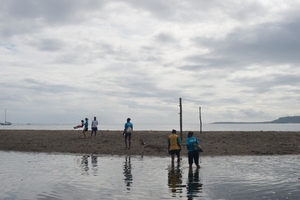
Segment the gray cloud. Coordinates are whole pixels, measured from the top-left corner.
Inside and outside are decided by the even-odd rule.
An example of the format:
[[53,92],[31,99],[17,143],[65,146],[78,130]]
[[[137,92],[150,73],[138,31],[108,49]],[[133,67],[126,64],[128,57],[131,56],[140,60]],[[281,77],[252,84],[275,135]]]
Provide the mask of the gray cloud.
[[36,46],[39,50],[44,51],[58,51],[63,49],[64,45],[63,41],[56,39],[40,39],[42,40],[32,43],[32,45]]
[[41,94],[46,93],[51,93],[56,94],[61,93],[72,92],[76,91],[76,89],[72,87],[61,84],[50,84],[46,82],[38,81],[30,78],[26,78],[21,81],[22,85],[16,86],[14,87],[18,87],[23,88],[25,84],[27,89],[27,90],[31,90],[37,92]]
[[[180,69],[190,71],[198,71],[204,69],[205,69],[208,67],[204,65],[186,65],[181,67],[180,68]],[[194,60],[192,58],[189,59]],[[197,58],[196,59],[197,61]]]
[[45,26],[60,26],[72,24],[77,24],[82,22],[88,20],[87,12],[98,11],[106,1],[98,1],[94,0],[84,1],[73,1],[69,0],[63,1],[56,0],[50,1],[29,0],[25,0],[21,1],[7,1],[2,5],[0,17],[6,20],[5,26],[0,25],[1,33],[2,37],[11,37],[15,35],[20,35],[36,33],[42,30]]
[[264,24],[253,27],[241,29],[234,29],[228,36],[221,40],[217,40],[206,38],[194,38],[193,41],[200,47],[206,47],[212,49],[211,53],[199,56],[195,55],[189,57],[186,59],[194,62],[205,63],[209,67],[234,67],[238,66],[243,67],[253,64],[265,64],[269,65],[288,64],[293,64],[299,63],[300,59],[299,55],[300,41],[299,37],[296,36],[300,34],[299,22],[296,18],[294,22],[278,23],[274,24],[272,23]]
[[7,1],[3,10],[7,12],[5,13],[17,20],[40,20],[48,24],[58,24],[75,23],[83,19],[87,19],[83,16],[86,16],[86,11],[94,11],[100,8],[102,4],[107,1],[87,0],[89,1],[77,1],[67,0],[63,1],[55,0],[44,2],[37,0],[25,0],[20,2],[16,1]]
[[300,85],[300,75],[284,75],[274,74],[276,75],[271,75],[262,79],[261,77],[247,78],[239,78],[232,81],[232,82],[236,84],[240,87],[243,86],[241,87],[249,88],[244,92],[249,92],[259,94],[270,92],[274,89],[284,86],[293,86],[297,87],[297,85]]
[[176,42],[176,39],[172,36],[169,34],[163,33],[161,33],[157,35],[155,39],[160,43],[171,43],[171,44]]

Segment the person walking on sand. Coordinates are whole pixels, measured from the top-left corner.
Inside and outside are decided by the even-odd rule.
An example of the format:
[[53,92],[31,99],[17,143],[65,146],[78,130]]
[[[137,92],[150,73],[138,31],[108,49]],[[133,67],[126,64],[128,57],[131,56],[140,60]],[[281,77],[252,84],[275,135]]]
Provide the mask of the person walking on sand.
[[198,168],[200,168],[199,161],[199,152],[194,150],[193,144],[195,144],[193,143],[199,144],[199,141],[194,137],[193,136],[194,133],[192,132],[188,132],[188,139],[186,141],[188,152],[188,159],[189,167],[192,168],[193,161],[197,167]]
[[[126,147],[125,148],[127,149],[127,146],[129,150],[131,146],[131,137],[133,130],[133,124],[129,121],[132,119],[128,118],[127,119],[127,123],[125,123],[123,134],[125,137],[125,145]],[[128,146],[127,143],[127,137],[128,139]]]
[[88,130],[88,118],[85,118],[85,122],[83,132],[84,138],[86,138],[86,133]]
[[180,142],[180,138],[176,133],[176,129],[175,131],[173,128],[172,133],[168,138],[168,151],[171,156],[172,165],[174,162],[175,153],[177,157],[177,161],[179,164],[180,160],[180,154],[181,148],[180,144],[181,140]]
[[96,133],[98,129],[97,130],[98,120],[97,122],[96,117],[94,117],[94,121],[93,119],[91,127],[92,128],[91,137],[92,137],[94,131],[95,133],[95,137],[96,135]]

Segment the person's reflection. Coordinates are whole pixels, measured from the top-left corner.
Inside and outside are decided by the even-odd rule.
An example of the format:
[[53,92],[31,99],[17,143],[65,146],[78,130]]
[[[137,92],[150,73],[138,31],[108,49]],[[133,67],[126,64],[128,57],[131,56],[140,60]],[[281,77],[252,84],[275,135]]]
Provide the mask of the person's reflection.
[[88,164],[88,157],[90,156],[86,155],[83,155],[85,156],[82,156],[81,162],[81,166],[84,172],[87,174],[89,169]]
[[182,177],[179,162],[175,168],[173,163],[169,169],[168,176],[168,185],[173,195],[171,196],[176,197],[176,196],[178,193],[182,193]]
[[198,193],[202,193],[202,183],[200,183],[199,172],[199,168],[196,168],[194,172],[193,171],[190,167],[188,175],[187,190],[187,195],[188,199],[192,199],[196,197],[199,197]]
[[131,169],[131,158],[130,156],[126,156],[125,158],[124,167],[123,165],[124,173],[123,171],[124,177],[125,175],[124,181],[126,185],[127,190],[130,190],[131,184],[132,186],[133,178],[131,171],[132,167]]
[[96,156],[92,154],[91,157],[91,161],[93,174],[95,176],[99,175],[98,174],[98,167],[97,160],[97,156]]

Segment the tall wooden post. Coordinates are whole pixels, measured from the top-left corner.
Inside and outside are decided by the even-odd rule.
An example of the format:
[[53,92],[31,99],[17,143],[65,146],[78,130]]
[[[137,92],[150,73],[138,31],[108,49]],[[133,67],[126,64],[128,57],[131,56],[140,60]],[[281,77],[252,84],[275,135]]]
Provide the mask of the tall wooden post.
[[180,116],[180,136],[181,140],[183,140],[182,133],[182,100],[180,97],[179,99],[180,113],[179,112]]
[[202,124],[201,111],[201,107],[199,107],[199,113],[200,127],[200,135],[202,132]]

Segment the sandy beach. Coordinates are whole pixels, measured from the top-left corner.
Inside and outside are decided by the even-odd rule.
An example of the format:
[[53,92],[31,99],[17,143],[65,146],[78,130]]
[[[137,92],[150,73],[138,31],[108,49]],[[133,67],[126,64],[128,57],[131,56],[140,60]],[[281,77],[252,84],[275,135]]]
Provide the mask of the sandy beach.
[[[71,153],[105,154],[108,155],[138,155],[161,156],[168,156],[167,145],[167,139],[171,132],[167,131],[135,131],[132,136],[132,149],[125,149],[124,137],[121,131],[98,131],[97,136],[93,137],[83,138],[81,130],[20,130],[0,130],[0,150],[7,151],[36,152]],[[201,145],[204,150],[200,156],[244,155],[283,155],[300,154],[300,132],[269,132],[265,131],[255,132],[225,131],[227,132],[202,132],[204,133],[195,132],[195,137],[199,139]],[[181,155],[186,157],[187,151],[185,143],[187,136],[187,132],[183,132],[183,138],[181,143],[182,147]],[[87,135],[91,135],[89,130]]]

